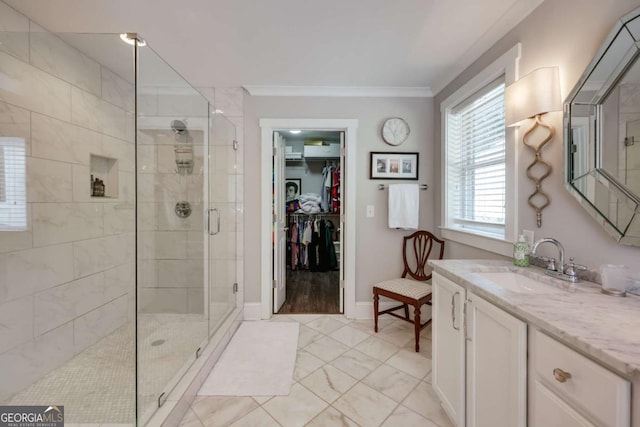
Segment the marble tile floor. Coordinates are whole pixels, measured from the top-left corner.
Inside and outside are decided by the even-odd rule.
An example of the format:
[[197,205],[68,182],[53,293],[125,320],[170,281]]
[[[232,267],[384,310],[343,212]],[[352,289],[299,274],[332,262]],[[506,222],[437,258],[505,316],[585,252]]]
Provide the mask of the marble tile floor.
[[380,318],[380,333],[374,334],[372,320],[349,320],[339,315],[275,315],[272,321],[296,321],[300,323],[298,351],[291,392],[288,396],[264,397],[230,397],[198,396],[179,425],[185,427],[244,426],[329,426],[390,426],[451,427],[450,422],[441,407],[431,385],[431,327],[426,327],[421,334],[421,353],[414,352],[413,328],[411,324],[386,316]]

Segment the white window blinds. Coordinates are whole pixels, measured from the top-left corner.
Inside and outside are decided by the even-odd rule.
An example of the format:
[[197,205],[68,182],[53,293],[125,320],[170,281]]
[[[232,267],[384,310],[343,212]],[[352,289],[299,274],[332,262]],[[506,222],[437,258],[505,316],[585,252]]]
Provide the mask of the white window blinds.
[[447,111],[447,221],[449,226],[477,233],[505,238],[505,204],[506,200],[505,163],[506,156],[504,106],[504,76],[492,82],[470,97]]
[[25,143],[23,139],[16,138],[0,137],[0,231],[19,231],[27,229],[26,179],[25,156]]

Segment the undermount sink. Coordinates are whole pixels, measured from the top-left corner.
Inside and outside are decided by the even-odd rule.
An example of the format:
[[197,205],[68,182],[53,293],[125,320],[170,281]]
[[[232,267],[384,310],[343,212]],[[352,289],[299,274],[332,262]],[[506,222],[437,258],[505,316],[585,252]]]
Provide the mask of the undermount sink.
[[541,294],[566,293],[565,290],[543,283],[520,274],[509,271],[503,272],[479,272],[474,274],[484,279],[488,280],[509,291],[528,294]]

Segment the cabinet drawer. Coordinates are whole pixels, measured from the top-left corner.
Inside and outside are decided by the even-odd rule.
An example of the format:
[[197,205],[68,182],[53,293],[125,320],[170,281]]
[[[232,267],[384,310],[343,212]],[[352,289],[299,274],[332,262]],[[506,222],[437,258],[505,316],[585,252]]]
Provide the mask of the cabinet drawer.
[[600,425],[621,427],[630,425],[630,383],[622,378],[535,329],[533,354],[536,379],[542,381],[559,396],[569,402],[582,413],[587,414]]
[[594,424],[588,421],[546,387],[538,381],[535,381],[533,394],[532,398],[535,400],[536,408],[530,415],[530,427],[595,427]]

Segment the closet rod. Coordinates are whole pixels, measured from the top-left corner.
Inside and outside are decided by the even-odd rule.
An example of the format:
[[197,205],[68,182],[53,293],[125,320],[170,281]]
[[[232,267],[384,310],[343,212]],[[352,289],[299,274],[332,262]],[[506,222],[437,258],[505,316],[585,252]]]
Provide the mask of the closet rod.
[[334,216],[338,216],[341,214],[339,213],[333,213],[325,212],[322,212],[318,213],[308,213],[310,214],[304,213],[287,213],[288,216],[318,216],[327,215]]
[[[419,184],[420,191],[421,190],[426,190],[429,188],[427,184]],[[385,184],[379,184],[378,186],[378,190],[383,190],[389,187]]]

